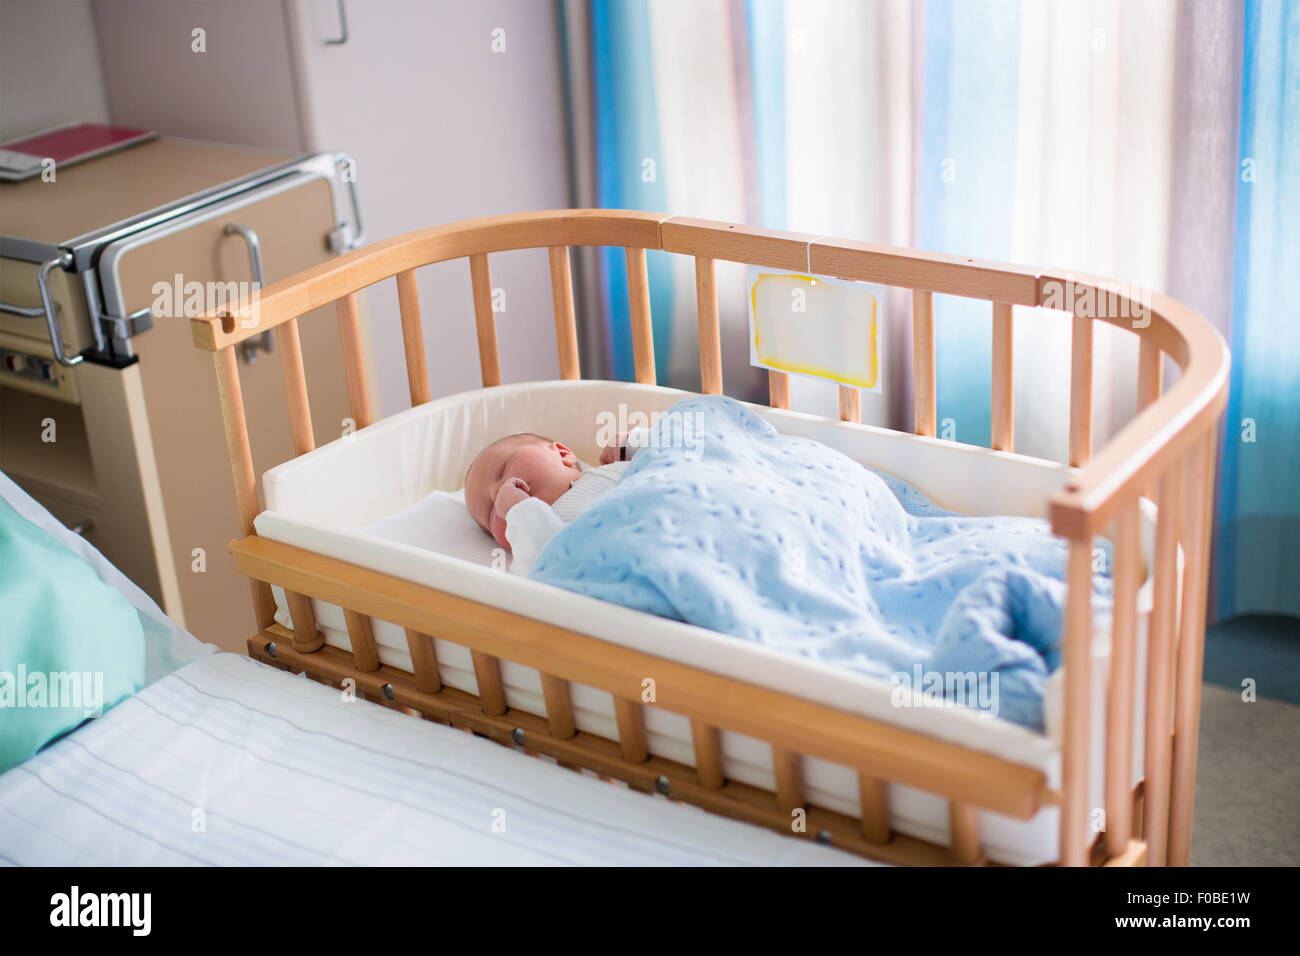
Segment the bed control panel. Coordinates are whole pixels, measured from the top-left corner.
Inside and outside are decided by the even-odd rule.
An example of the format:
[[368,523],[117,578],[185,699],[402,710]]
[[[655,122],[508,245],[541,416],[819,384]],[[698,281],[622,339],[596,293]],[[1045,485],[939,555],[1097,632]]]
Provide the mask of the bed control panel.
[[78,401],[75,379],[68,368],[60,366],[48,349],[42,351],[42,345],[31,340],[0,333],[0,385],[11,387],[74,403]]

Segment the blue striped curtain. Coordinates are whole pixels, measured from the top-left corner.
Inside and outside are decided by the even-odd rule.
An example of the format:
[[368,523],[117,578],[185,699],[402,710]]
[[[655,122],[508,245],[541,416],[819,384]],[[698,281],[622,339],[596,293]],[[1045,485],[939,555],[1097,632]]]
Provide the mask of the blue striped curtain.
[[1253,0],[1247,4],[1243,50],[1231,348],[1233,367],[1226,423],[1218,515],[1218,611],[1220,619],[1247,612],[1282,612],[1300,616],[1300,307],[1296,306],[1300,290],[1300,4],[1273,0]]
[[[1011,258],[1011,207],[1013,198],[1017,123],[1017,63],[1019,55],[1019,3],[1015,0],[985,0],[981,2],[930,0],[925,5],[921,155],[917,176],[918,208],[916,245],[931,251],[1002,260]],[[986,302],[937,295],[934,306],[936,349],[936,416],[940,437],[989,446],[991,437],[991,311]]]
[[[714,0],[732,19],[731,49],[716,52],[737,62],[736,106],[743,156],[734,181],[745,183],[750,222],[775,228],[831,231],[841,205],[810,202],[809,182],[851,180],[861,215],[837,220],[856,237],[963,255],[1075,268],[1163,286],[1168,277],[1166,251],[1146,254],[1169,238],[1168,206],[1159,198],[1173,180],[1169,124],[1184,122],[1196,143],[1197,114],[1175,114],[1174,62],[1195,56],[1227,66],[1232,50],[1184,43],[1173,2],[1037,4],[1018,0],[939,0],[859,6],[843,0]],[[1205,270],[1220,270],[1226,298],[1228,258],[1234,259],[1232,314],[1208,316],[1229,334],[1234,362],[1217,512],[1218,618],[1252,610],[1300,614],[1300,323],[1290,290],[1300,273],[1300,1],[1247,0],[1243,27],[1228,30],[1242,39],[1239,178],[1234,236],[1221,227],[1203,239]],[[656,81],[683,67],[680,27],[702,9],[670,0],[588,0],[600,204],[699,215],[698,209],[668,209],[669,199],[693,171],[659,167],[648,181],[641,161],[700,131],[656,102]],[[986,303],[936,296],[938,416],[940,436],[988,446],[990,438],[990,310]],[[1060,359],[1060,367],[1017,365],[1017,386],[1035,398],[1017,406],[1017,449],[1063,459],[1068,395],[1068,329],[1027,314],[1017,325],[1017,346]],[[1096,419],[1097,441],[1104,441],[1133,415],[1135,368],[1121,343],[1108,353],[1098,338],[1099,400],[1110,401]],[[632,378],[626,278],[622,254],[606,252],[602,261],[614,376]],[[673,321],[674,275],[663,254],[651,254],[650,271],[658,372],[665,382]],[[885,83],[912,85],[911,130],[879,126],[886,112],[865,119],[861,105],[884,101]],[[892,137],[905,141],[911,169],[851,166],[864,142],[888,153]],[[913,209],[908,234],[886,233],[888,216],[872,197],[909,190]],[[850,67],[876,60],[889,66],[869,91]],[[909,402],[887,409],[893,427],[905,427]],[[799,49],[807,25],[818,46],[811,58]],[[806,142],[811,115],[826,138]],[[677,276],[680,306],[691,293]],[[1197,196],[1178,194],[1174,204],[1197,203]],[[891,27],[910,32],[911,51]]]
[[748,58],[751,65],[753,115],[759,222],[762,226],[779,229],[787,228],[785,87],[785,42],[783,0],[746,0],[746,15]]
[[[597,196],[600,207],[667,211],[666,186],[657,158],[661,157],[659,115],[654,93],[652,51],[647,40],[650,30],[647,0],[592,0],[590,12],[596,144]],[[611,374],[617,380],[633,380],[634,372],[626,262],[622,249],[601,249],[601,273],[610,323],[607,333]],[[672,280],[667,253],[650,251],[647,256],[657,379],[664,383],[668,377],[668,357],[671,353]],[[656,163],[648,169],[646,160]]]

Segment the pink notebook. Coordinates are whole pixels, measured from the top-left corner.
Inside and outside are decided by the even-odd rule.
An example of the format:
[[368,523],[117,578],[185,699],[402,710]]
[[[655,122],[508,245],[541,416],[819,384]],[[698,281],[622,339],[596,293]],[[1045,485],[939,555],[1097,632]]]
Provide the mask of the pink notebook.
[[27,178],[40,172],[44,159],[52,159],[57,166],[64,166],[154,139],[157,135],[156,131],[91,123],[82,123],[55,128],[32,136],[0,144],[0,178],[15,180]]

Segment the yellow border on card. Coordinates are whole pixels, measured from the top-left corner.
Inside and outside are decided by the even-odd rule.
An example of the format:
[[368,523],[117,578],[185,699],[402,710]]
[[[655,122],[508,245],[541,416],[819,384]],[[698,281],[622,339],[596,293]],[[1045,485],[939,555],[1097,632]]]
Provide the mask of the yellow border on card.
[[840,376],[824,368],[789,362],[769,361],[763,358],[757,320],[757,285],[765,278],[803,279],[812,284],[818,281],[815,277],[796,273],[758,273],[751,287],[751,317],[753,321],[755,351],[760,365],[776,370],[807,375],[832,381],[841,384],[871,389],[876,387],[879,377],[878,330],[877,326],[878,304],[877,296],[872,292],[872,311],[869,329],[868,349],[870,374],[865,380]]

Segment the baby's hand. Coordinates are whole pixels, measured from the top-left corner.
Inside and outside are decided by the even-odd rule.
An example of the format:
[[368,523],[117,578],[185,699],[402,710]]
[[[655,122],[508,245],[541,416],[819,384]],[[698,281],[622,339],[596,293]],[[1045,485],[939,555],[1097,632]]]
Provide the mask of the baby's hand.
[[531,496],[528,484],[523,479],[516,477],[508,480],[501,485],[497,492],[494,503],[495,511],[502,519],[506,518],[510,509],[520,502]]
[[628,435],[624,432],[618,434],[615,445],[603,448],[600,457],[600,465],[607,465],[622,459],[621,451],[626,444]]

